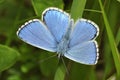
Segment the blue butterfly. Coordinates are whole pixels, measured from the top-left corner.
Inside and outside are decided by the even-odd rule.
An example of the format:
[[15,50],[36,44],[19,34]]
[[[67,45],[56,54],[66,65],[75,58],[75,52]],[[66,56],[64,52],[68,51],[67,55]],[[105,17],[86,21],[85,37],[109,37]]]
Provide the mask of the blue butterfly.
[[95,40],[96,37],[98,36],[99,32],[98,26],[93,22],[89,20],[85,19],[78,19],[74,24],[74,20],[69,17],[71,16],[67,13],[57,8],[51,7],[45,10],[42,15],[42,21],[38,20],[39,19],[34,19],[27,22],[23,25],[22,26],[17,32],[18,37],[25,42],[33,46],[46,50],[52,52],[56,52],[60,58],[60,56],[65,56],[65,57],[70,59],[76,62],[89,65],[93,65],[97,63],[98,57],[99,56],[98,51],[98,46],[96,41]]

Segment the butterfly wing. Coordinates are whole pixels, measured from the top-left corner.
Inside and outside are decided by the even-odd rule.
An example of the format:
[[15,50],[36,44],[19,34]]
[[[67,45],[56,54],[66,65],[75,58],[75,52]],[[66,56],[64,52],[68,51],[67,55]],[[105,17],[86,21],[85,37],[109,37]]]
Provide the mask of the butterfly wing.
[[46,9],[43,13],[43,18],[42,18],[44,22],[47,26],[50,31],[55,38],[58,43],[60,42],[63,36],[64,34],[65,36],[65,33],[69,25],[70,18],[69,14],[68,14],[57,8],[50,8]]
[[98,35],[99,33],[98,34],[99,31],[98,26],[93,22],[89,20],[83,19],[78,19],[76,23],[75,24],[74,30],[73,31],[70,37],[70,42],[69,46],[72,47],[78,44],[88,41],[95,39]]
[[36,47],[44,49],[50,51],[55,52],[56,50],[56,42],[54,38],[47,28],[42,22],[37,19],[33,19],[35,20],[31,20],[28,22],[24,24],[26,25],[24,25],[19,29],[17,33],[18,37],[27,43]]
[[89,42],[85,42],[76,46],[73,47],[68,50],[67,53],[64,54],[64,56],[76,62],[84,64],[93,65],[97,63],[98,58],[98,54],[97,43],[94,41],[87,41]]
[[72,34],[71,32],[69,47],[69,51],[68,49],[67,53],[64,54],[64,56],[74,61],[81,63],[90,65],[95,64],[97,63],[98,57],[98,49],[96,41],[94,40],[97,35],[98,35],[98,30],[99,32],[97,25],[94,23],[88,20],[84,19],[81,19],[77,21],[74,28]]

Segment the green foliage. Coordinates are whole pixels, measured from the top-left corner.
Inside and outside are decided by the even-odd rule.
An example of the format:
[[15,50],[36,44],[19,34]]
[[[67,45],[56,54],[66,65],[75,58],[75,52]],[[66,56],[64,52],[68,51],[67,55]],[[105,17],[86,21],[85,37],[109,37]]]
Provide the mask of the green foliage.
[[64,80],[65,76],[65,72],[66,74],[65,69],[63,65],[60,65],[56,71],[56,73],[54,79],[55,80]]
[[[41,52],[41,54],[39,58],[40,58],[40,66],[39,64],[42,74],[45,74],[43,75],[48,76],[52,74],[53,75],[54,75],[57,67],[58,61],[57,57],[55,57],[56,55],[54,57],[54,53],[52,54],[53,53],[47,54],[45,53],[47,52]],[[51,56],[51,57],[50,58],[50,56]],[[51,64],[52,64],[52,65],[51,66]],[[54,66],[53,67],[53,65],[54,65]]]
[[36,14],[37,16],[41,16],[41,15],[44,10],[45,9],[49,7],[57,7],[63,9],[63,1],[61,0],[48,0],[50,1],[46,0],[31,0]]
[[82,15],[84,11],[86,3],[86,0],[74,0],[71,8],[71,17],[75,20],[79,18],[82,18]]
[[114,60],[117,73],[117,79],[120,79],[120,57],[119,53],[117,49],[117,46],[115,40],[113,36],[113,34],[110,28],[110,25],[107,19],[103,6],[101,0],[99,0],[100,5],[103,17],[105,24],[105,26],[107,33],[110,45],[113,57]]
[[19,53],[15,50],[6,46],[0,45],[0,72],[4,70],[9,68],[10,67],[16,62],[19,56]]
[[[108,80],[112,80],[113,78],[120,79],[120,53],[119,55],[120,47],[120,14],[120,4],[119,0],[67,0],[0,0],[0,80]],[[98,64],[92,66],[88,65],[85,65],[77,63],[65,58],[64,59],[66,66],[62,62],[59,66],[58,64],[60,63],[58,57],[53,53],[48,52],[31,46],[18,39],[16,35],[16,32],[20,26],[30,19],[36,18],[40,19],[42,12],[49,7],[56,7],[64,10],[70,13],[71,17],[75,19],[75,20],[82,17],[83,18],[89,19],[95,22],[99,26],[100,30],[100,34],[98,38],[97,39],[99,46],[99,59]]]

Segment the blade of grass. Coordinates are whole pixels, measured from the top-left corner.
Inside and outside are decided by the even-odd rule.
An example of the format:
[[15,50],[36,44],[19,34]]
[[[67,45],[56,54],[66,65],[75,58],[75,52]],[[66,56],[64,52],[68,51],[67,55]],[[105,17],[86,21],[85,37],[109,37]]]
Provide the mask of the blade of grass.
[[71,9],[71,17],[75,20],[82,17],[82,13],[83,14],[86,2],[86,0],[73,0],[72,6]]
[[[101,43],[105,46],[102,47],[102,53],[104,53],[103,56],[105,58],[103,58],[105,62],[104,67],[104,75],[103,73],[104,77],[103,75],[103,80],[105,80],[109,78],[114,72],[115,71],[115,67],[114,60],[112,55],[111,48],[110,46],[108,37],[105,30],[103,30],[104,32],[105,33],[101,33],[105,35],[101,37],[104,37],[102,39],[103,43]],[[118,26],[117,26],[119,18],[118,19],[119,14],[119,10],[117,9],[119,9],[119,5],[117,5],[117,2],[112,0],[113,1],[107,1],[103,3],[105,8],[105,11],[107,15],[106,15],[108,19],[110,27],[112,31],[112,32],[114,35],[116,37],[116,33],[118,32]],[[100,25],[104,27],[104,29],[105,29],[104,24],[104,23],[103,21],[103,25]],[[116,38],[115,37],[115,39],[116,42]],[[101,19],[103,19],[102,17]],[[116,44],[117,46],[117,43]]]
[[101,13],[102,12],[98,10],[88,9],[84,9],[84,11],[88,11],[97,13]]
[[64,80],[65,74],[65,69],[63,65],[60,65],[57,70],[55,75],[54,80]]
[[120,79],[120,68],[119,70],[120,66],[120,58],[118,50],[115,42],[113,34],[110,28],[110,25],[107,19],[103,6],[101,0],[99,0],[99,2],[102,13],[105,24],[105,26],[107,33],[110,45],[112,52],[112,53],[114,60],[117,73],[117,79]]
[[118,45],[120,42],[120,29],[119,27],[116,37],[116,44]]

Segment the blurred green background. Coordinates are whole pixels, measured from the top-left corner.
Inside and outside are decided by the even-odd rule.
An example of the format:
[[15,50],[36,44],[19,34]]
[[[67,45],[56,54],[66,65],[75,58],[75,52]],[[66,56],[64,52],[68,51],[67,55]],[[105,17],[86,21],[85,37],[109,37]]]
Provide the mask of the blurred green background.
[[[120,57],[119,51],[120,53],[120,0],[0,0],[0,80],[120,80]],[[27,44],[22,41],[16,36],[16,32],[20,26],[24,24],[28,20],[36,18],[41,19],[41,15],[44,10],[49,7],[56,7],[62,9],[67,12],[70,13],[71,17],[75,19],[75,20],[82,17],[93,21],[98,25],[100,29],[100,33],[98,38],[97,39],[99,46],[99,60],[97,64],[95,65],[85,65],[74,62],[65,58],[64,58],[67,69],[67,73],[65,67],[61,61],[59,65],[58,63],[58,58],[56,57],[48,58],[54,55],[56,53],[51,53],[34,47]]]

